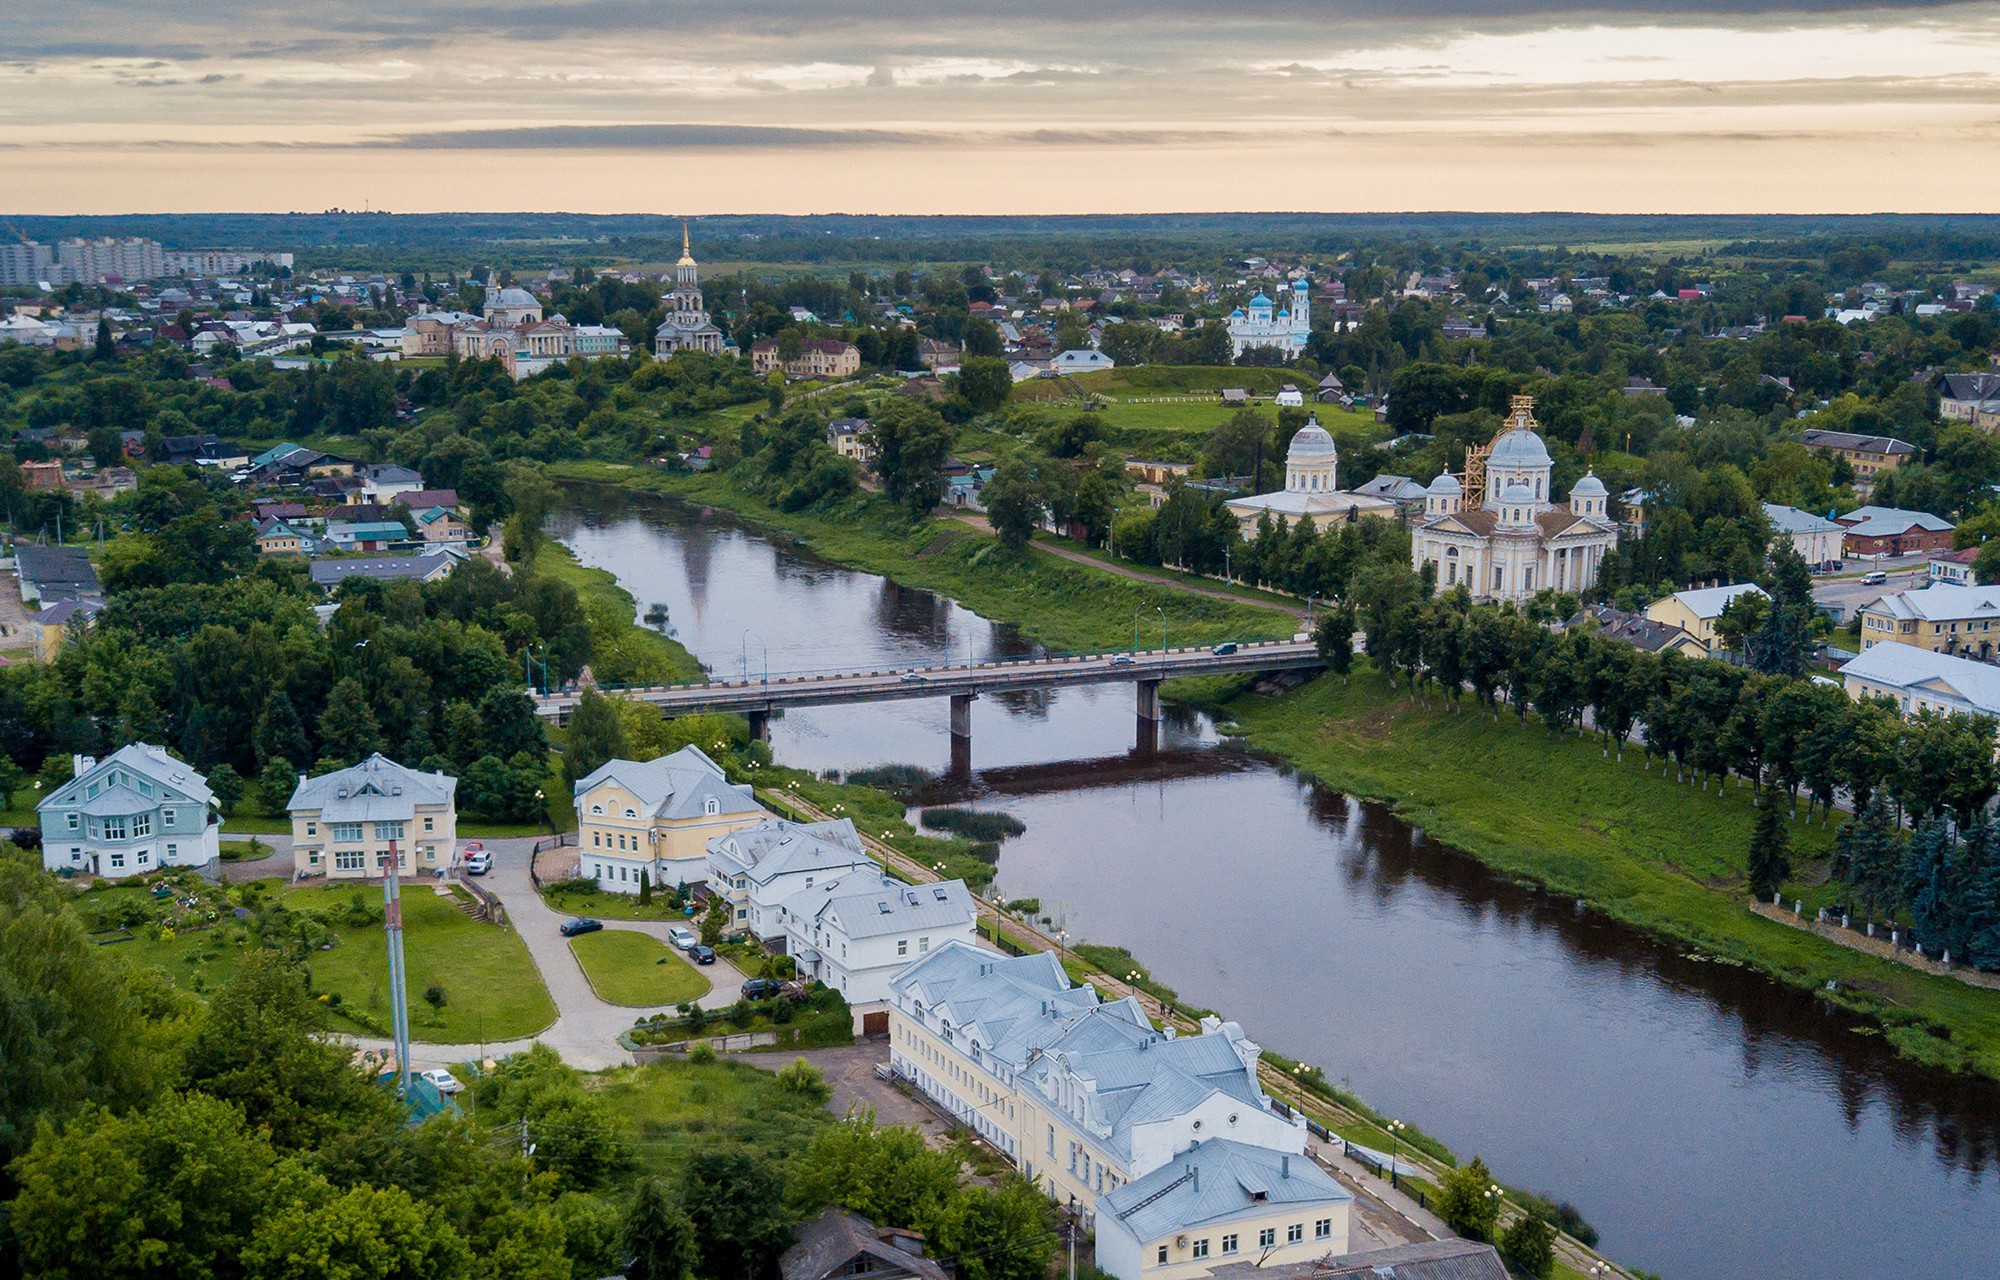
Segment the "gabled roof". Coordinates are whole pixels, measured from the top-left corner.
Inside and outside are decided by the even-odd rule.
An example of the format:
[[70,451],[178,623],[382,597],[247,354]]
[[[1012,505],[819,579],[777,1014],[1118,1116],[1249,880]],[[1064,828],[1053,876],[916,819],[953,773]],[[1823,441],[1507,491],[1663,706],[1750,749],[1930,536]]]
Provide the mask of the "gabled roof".
[[289,811],[318,810],[323,823],[392,820],[408,814],[415,806],[451,804],[458,780],[448,775],[411,769],[376,753],[352,767],[300,781],[287,804]]
[[2000,585],[1957,585],[1939,583],[1920,590],[1911,590],[1885,595],[1863,608],[1899,619],[1941,622],[2000,618]]
[[[131,743],[98,761],[69,782],[51,792],[37,807],[44,810],[53,805],[72,803],[85,794],[91,781],[102,782],[112,771],[126,771],[142,775],[157,786],[204,805],[212,803],[214,796],[204,776],[162,748],[144,743]],[[107,795],[129,791],[135,799],[143,799],[127,786],[100,792],[100,799]],[[135,812],[153,807],[158,799],[144,801]]]
[[802,824],[783,819],[774,818],[708,841],[710,853],[761,884],[767,884],[781,876],[809,872],[851,870],[864,865],[876,869],[876,864],[865,853],[851,818]]
[[945,1267],[921,1254],[918,1233],[877,1228],[864,1218],[829,1206],[817,1218],[798,1229],[796,1241],[778,1260],[782,1280],[825,1280],[845,1274],[848,1263],[865,1255],[873,1264],[867,1269],[871,1274],[904,1273],[926,1280],[949,1280]]
[[1915,451],[1914,446],[1897,438],[1826,430],[1811,429],[1803,432],[1802,443],[1809,448],[1831,448],[1898,456],[1912,455]]
[[80,547],[54,547],[22,546],[15,549],[17,569],[21,581],[33,583],[47,591],[94,592],[100,590],[100,582],[86,550]]
[[1842,531],[1843,527],[1835,522],[1794,507],[1771,503],[1762,503],[1762,510],[1776,532],[1789,535],[1809,534]]
[[1858,508],[1839,517],[1847,532],[1860,536],[1892,536],[1916,529],[1929,532],[1943,532],[1952,530],[1955,526],[1950,522],[1930,513],[1875,506],[1870,505]]
[[647,762],[613,759],[574,784],[573,794],[579,798],[607,781],[614,782],[638,798],[643,818],[668,820],[704,815],[708,798],[717,800],[719,814],[759,813],[763,811],[746,792],[730,784],[720,766],[691,744],[671,754]]
[[976,911],[962,879],[914,886],[895,879],[871,865],[795,894],[784,902],[785,910],[803,920],[832,920],[849,938],[869,938],[918,929],[965,927],[975,919]]
[[1204,1141],[1151,1172],[1098,1198],[1099,1222],[1110,1219],[1141,1241],[1150,1241],[1182,1231],[1246,1216],[1269,1216],[1278,1205],[1328,1205],[1353,1201],[1353,1195],[1310,1159],[1224,1139]]
[[1729,604],[1738,597],[1750,593],[1765,594],[1760,587],[1753,583],[1720,586],[1676,592],[1672,598],[1682,604],[1697,618],[1708,619],[1720,617]]
[[1960,702],[1978,713],[2000,718],[2000,666],[1886,640],[1873,645],[1838,669],[1842,676],[1853,676],[1893,688],[1924,692]]

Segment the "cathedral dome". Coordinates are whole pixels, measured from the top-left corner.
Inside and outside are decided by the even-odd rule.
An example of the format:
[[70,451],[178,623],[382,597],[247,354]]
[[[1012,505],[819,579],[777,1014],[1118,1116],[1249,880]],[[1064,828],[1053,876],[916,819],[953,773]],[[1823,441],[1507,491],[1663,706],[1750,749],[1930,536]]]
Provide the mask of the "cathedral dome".
[[1260,291],[1252,299],[1250,303],[1251,307],[1267,307],[1272,305],[1272,300]]
[[1539,435],[1524,428],[1515,428],[1501,434],[1494,444],[1487,461],[1490,468],[1523,468],[1552,466],[1552,459]]
[[1571,497],[1608,497],[1608,490],[1601,480],[1595,477],[1593,473],[1587,473],[1585,477],[1578,480],[1571,490]]
[[518,308],[537,308],[540,304],[532,294],[519,287],[507,287],[497,291],[487,305],[493,307]]
[[1533,491],[1526,485],[1516,481],[1505,488],[1500,495],[1499,502],[1504,505],[1524,504],[1532,504],[1536,502]]
[[1462,495],[1464,489],[1457,477],[1446,471],[1433,480],[1426,491],[1430,497],[1453,497]]
[[1305,463],[1336,460],[1337,456],[1336,444],[1330,434],[1318,424],[1315,416],[1292,437],[1288,449],[1288,463]]

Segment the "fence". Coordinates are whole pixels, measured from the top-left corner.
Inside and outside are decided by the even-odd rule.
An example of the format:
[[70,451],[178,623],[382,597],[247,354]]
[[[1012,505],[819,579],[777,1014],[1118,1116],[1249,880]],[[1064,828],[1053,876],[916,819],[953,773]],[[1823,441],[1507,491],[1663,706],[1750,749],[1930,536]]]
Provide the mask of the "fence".
[[544,884],[539,873],[538,863],[541,855],[549,850],[566,846],[577,833],[563,833],[554,836],[538,839],[531,849],[530,862],[530,871],[531,881],[538,890]]
[[476,918],[489,923],[504,925],[506,921],[505,909],[500,900],[484,888],[468,877],[457,882],[468,891],[477,904]]
[[732,1053],[772,1046],[778,1044],[778,1032],[770,1030],[734,1033],[716,1037],[694,1039],[666,1044],[638,1045],[627,1045],[637,1062],[645,1064],[667,1057],[684,1055],[696,1045],[708,1045],[719,1053]]

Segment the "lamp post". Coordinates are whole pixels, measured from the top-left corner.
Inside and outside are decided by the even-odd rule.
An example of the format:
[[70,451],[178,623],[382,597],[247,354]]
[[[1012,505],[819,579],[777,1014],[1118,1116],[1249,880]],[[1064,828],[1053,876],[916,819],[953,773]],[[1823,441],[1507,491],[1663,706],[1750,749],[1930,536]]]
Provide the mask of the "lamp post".
[[1130,651],[1135,655],[1137,650],[1139,626],[1139,620],[1143,612],[1143,606],[1139,609],[1135,609],[1133,620],[1133,637]]
[[1397,1185],[1397,1161],[1400,1133],[1407,1128],[1407,1123],[1399,1120],[1393,1119],[1385,1126],[1391,1138],[1392,1148],[1390,1166],[1390,1179],[1393,1187]]
[[1161,662],[1164,667],[1168,648],[1167,627],[1167,617],[1162,606],[1156,606],[1156,611],[1160,617],[1162,629],[1162,651]]

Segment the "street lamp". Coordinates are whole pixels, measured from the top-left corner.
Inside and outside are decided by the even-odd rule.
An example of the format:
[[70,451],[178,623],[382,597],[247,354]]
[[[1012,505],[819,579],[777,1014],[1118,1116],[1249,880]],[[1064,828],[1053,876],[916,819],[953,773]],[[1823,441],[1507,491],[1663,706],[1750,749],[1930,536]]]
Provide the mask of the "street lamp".
[[1133,637],[1131,651],[1136,656],[1139,628],[1139,620],[1144,608],[1135,609],[1133,620]]
[[1392,1149],[1391,1154],[1390,1171],[1392,1187],[1397,1185],[1397,1158],[1400,1135],[1407,1127],[1407,1123],[1392,1118],[1385,1126],[1391,1138]]
[[1162,664],[1164,665],[1168,648],[1167,633],[1167,617],[1162,606],[1156,606],[1156,611],[1160,616],[1162,631]]

